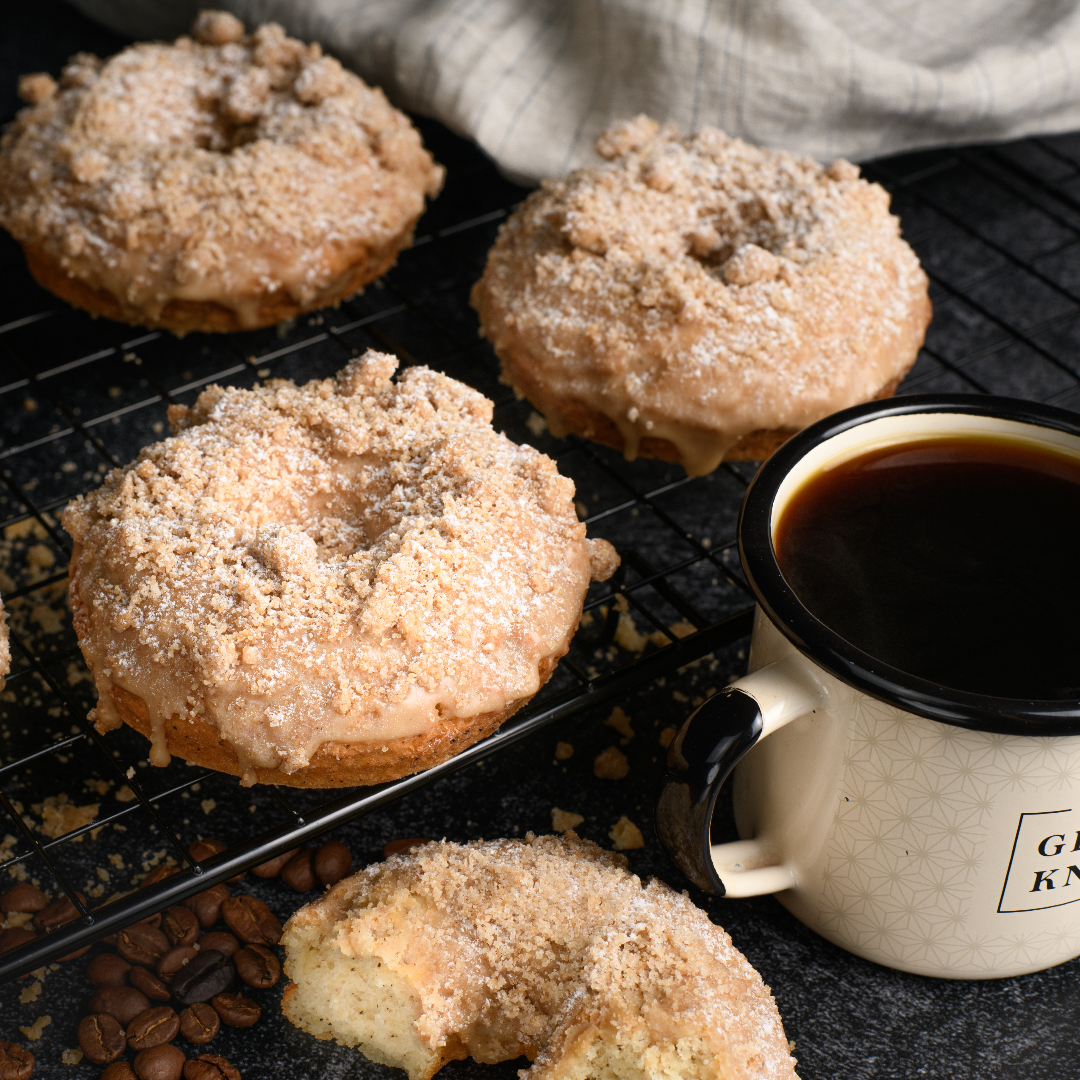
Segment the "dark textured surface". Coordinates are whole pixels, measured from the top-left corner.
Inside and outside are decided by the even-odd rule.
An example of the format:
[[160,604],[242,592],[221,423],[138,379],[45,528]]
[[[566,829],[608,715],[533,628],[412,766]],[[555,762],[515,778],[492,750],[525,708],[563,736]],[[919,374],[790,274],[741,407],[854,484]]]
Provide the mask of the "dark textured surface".
[[[46,514],[89,485],[108,459],[124,461],[160,433],[166,400],[192,401],[203,379],[232,368],[228,381],[248,385],[263,372],[300,379],[335,371],[351,350],[379,344],[463,378],[498,401],[497,421],[512,435],[559,455],[590,514],[612,510],[589,530],[625,542],[655,566],[670,568],[691,557],[662,515],[734,564],[730,546],[746,469],[730,469],[687,485],[670,466],[589,454],[527,431],[528,410],[498,385],[489,349],[475,340],[475,320],[465,300],[502,213],[520,196],[472,148],[432,123],[423,123],[424,137],[451,173],[448,188],[418,228],[419,243],[379,287],[346,306],[298,326],[230,338],[141,339],[141,331],[89,319],[58,304],[32,284],[10,239],[0,236],[0,525],[4,525],[0,588],[16,595],[14,628],[57,685],[51,688],[17,655],[15,677],[1,703],[4,761],[72,728],[63,695],[83,710],[89,703],[69,625],[51,623],[47,613],[62,591],[63,535],[15,537],[31,503]],[[1080,402],[1080,208],[1080,135],[983,150],[927,153],[875,164],[870,173],[894,190],[894,206],[934,282],[935,317],[925,349],[902,391],[987,390],[1073,406]],[[1032,1078],[1071,1076],[1079,1014],[1076,962],[1024,978],[978,983],[927,980],[887,970],[852,957],[805,930],[773,900],[711,901],[691,890],[771,984],[806,1080],[833,1078]],[[457,840],[548,831],[552,806],[582,813],[581,834],[608,846],[608,829],[624,814],[642,827],[647,846],[629,854],[633,871],[685,887],[651,835],[651,803],[659,776],[659,731],[682,720],[694,701],[742,670],[743,646],[739,645],[635,694],[622,704],[637,734],[626,747],[631,772],[620,782],[594,778],[592,759],[620,737],[603,723],[609,708],[579,714],[479,765],[337,831],[360,865],[379,857],[384,842],[406,836],[444,836]],[[282,813],[270,794],[209,777],[194,791],[194,772],[176,763],[160,778],[143,761],[144,743],[121,731],[107,741],[153,793],[183,783],[186,790],[158,804],[185,841],[201,833],[236,842]],[[235,1061],[245,1078],[401,1076],[294,1030],[277,1015],[278,989],[249,992],[265,1009],[255,1029],[224,1032],[206,1049]],[[0,987],[0,1036],[33,1048],[38,1077],[92,1078],[98,1067],[61,1065],[89,993],[83,977],[88,956],[48,971],[36,1001],[19,1002],[34,980]],[[65,56],[81,47],[106,52],[122,44],[54,0],[5,11],[0,57],[3,116],[16,107],[12,89],[17,72],[58,67]],[[76,886],[120,890],[166,844],[144,814],[132,813],[127,831],[107,830],[52,850]],[[26,806],[65,791],[76,804],[100,799],[84,787],[87,777],[110,778],[80,743],[31,770],[4,776],[3,791]],[[667,578],[712,621],[746,604],[739,587],[701,558]],[[603,632],[600,616],[575,645],[577,662],[610,668],[633,660],[621,648],[592,653]],[[300,899],[279,882],[252,882],[242,883],[284,918]],[[524,1062],[485,1067],[458,1061],[440,1076],[510,1078]],[[663,595],[634,593],[664,625],[684,616]],[[40,1041],[29,1043],[17,1030],[45,1014],[53,1018]],[[631,498],[626,483],[643,492],[678,483],[652,501],[614,510]],[[559,739],[574,744],[574,757],[557,763],[552,755]],[[100,798],[105,811],[117,809],[114,784]],[[8,323],[45,311],[54,315],[10,329]],[[26,869],[56,893],[35,858]],[[98,358],[49,376],[55,367],[98,354]],[[733,835],[726,817],[716,834]],[[329,327],[349,328],[315,341]]]

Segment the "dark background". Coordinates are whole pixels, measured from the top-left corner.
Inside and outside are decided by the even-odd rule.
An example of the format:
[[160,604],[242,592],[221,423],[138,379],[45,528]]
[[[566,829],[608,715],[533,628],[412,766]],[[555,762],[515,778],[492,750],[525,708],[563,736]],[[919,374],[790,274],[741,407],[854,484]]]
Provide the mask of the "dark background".
[[[65,537],[54,528],[56,511],[114,461],[125,461],[159,434],[167,401],[189,402],[211,377],[248,386],[265,372],[297,379],[329,375],[355,350],[375,345],[446,370],[491,395],[507,433],[557,456],[593,521],[589,529],[662,569],[676,594],[639,589],[638,627],[648,633],[646,609],[662,626],[685,616],[678,597],[689,597],[709,623],[746,607],[733,547],[735,518],[750,468],[728,468],[688,484],[676,469],[558,442],[525,427],[530,410],[498,384],[491,349],[477,339],[467,293],[502,217],[522,196],[475,149],[430,120],[418,120],[428,146],[449,171],[447,188],[417,228],[417,244],[381,284],[341,308],[274,332],[178,340],[86,318],[34,286],[10,237],[0,235],[0,580],[18,641],[13,676],[0,704],[5,763],[69,732],[90,703],[70,629],[48,617],[62,605]],[[900,392],[990,391],[1071,406],[1080,401],[1080,261],[1080,136],[1058,136],[995,148],[933,151],[871,164],[867,173],[890,188],[905,231],[932,278],[935,315],[924,352]],[[804,1080],[832,1078],[1056,1078],[1076,1075],[1077,961],[1027,977],[989,982],[938,981],[904,975],[857,959],[808,932],[772,899],[713,901],[691,887],[691,895],[724,927],[773,989]],[[687,887],[651,834],[651,809],[662,757],[658,733],[681,722],[698,699],[744,671],[745,641],[631,694],[621,703],[636,733],[626,746],[630,773],[620,781],[595,778],[592,759],[621,738],[605,721],[612,707],[581,711],[498,755],[334,832],[353,850],[357,866],[379,858],[385,842],[410,835],[471,839],[550,831],[553,806],[585,815],[580,834],[609,847],[608,829],[625,814],[642,828],[646,847],[628,853],[632,871]],[[192,780],[193,770],[176,763],[161,781],[146,765],[141,740],[119,731],[107,743],[154,791],[177,790],[157,803],[185,841],[201,833],[236,842],[265,827],[279,810],[266,790],[243,791],[227,778]],[[96,1078],[98,1067],[61,1064],[86,1003],[85,957],[0,989],[0,1037],[31,1047],[43,1077]],[[223,1033],[208,1049],[231,1059],[246,1077],[369,1077],[397,1075],[348,1050],[316,1041],[289,1026],[276,1011],[281,987],[255,996],[266,1010],[256,1029]],[[7,6],[0,44],[0,118],[13,116],[18,73],[58,69],[73,51],[113,52],[125,43],[56,0]],[[57,850],[65,871],[76,883],[123,891],[166,847],[159,828],[146,815],[132,814],[121,832],[114,825]],[[4,793],[26,808],[52,794],[117,810],[114,782],[81,741],[2,777]],[[594,625],[583,629],[570,658],[581,668],[604,671],[635,662],[635,655],[614,645],[594,592]],[[303,900],[279,882],[253,883],[244,883],[284,918]],[[455,1062],[441,1076],[509,1078],[527,1061],[492,1066]],[[32,1044],[18,1030],[44,1014],[53,1020]],[[58,889],[32,857],[24,865],[53,894]],[[574,745],[573,758],[556,763],[553,750],[560,739]],[[105,784],[103,796],[86,787],[88,778]],[[727,811],[717,834],[733,835]],[[37,531],[19,527],[36,511]]]

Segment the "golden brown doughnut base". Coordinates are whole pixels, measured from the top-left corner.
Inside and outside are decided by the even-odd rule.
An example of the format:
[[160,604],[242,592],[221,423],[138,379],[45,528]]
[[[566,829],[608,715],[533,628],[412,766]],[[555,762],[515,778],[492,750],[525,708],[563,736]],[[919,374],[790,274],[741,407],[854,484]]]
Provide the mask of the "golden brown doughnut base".
[[[508,348],[499,351],[503,369],[502,381],[512,386],[543,414],[556,413],[571,433],[621,452],[625,449],[625,440],[617,425],[607,416],[578,399],[554,397],[531,374],[531,364],[521,360]],[[792,429],[759,429],[744,436],[724,454],[724,461],[763,461],[798,431]],[[677,447],[668,439],[646,436],[639,441],[638,456],[680,463],[681,457]],[[873,396],[874,400],[892,397],[904,376],[902,375],[887,383]]]
[[[399,779],[440,764],[489,735],[531,699],[531,695],[511,703],[502,710],[465,718],[443,719],[433,733],[389,740],[385,743],[325,743],[315,752],[308,765],[290,774],[273,769],[256,769],[258,783],[310,788],[323,788],[371,785]],[[201,718],[188,719],[173,715],[165,724],[166,743],[169,753],[201,767],[238,776],[243,775],[234,748],[219,736],[218,730]],[[151,732],[148,708],[142,698],[114,684],[109,693],[120,716],[127,725],[150,740]],[[542,660],[540,667],[541,686],[548,680],[565,648],[561,654]]]
[[379,248],[364,248],[359,258],[344,267],[331,283],[310,304],[300,305],[284,289],[250,298],[258,300],[254,322],[241,324],[238,314],[233,308],[211,301],[171,300],[155,319],[123,304],[110,292],[92,287],[76,277],[70,276],[64,268],[39,248],[23,242],[22,247],[30,272],[39,285],[65,301],[91,314],[134,325],[168,330],[179,336],[192,332],[232,332],[274,325],[311,311],[338,304],[352,296],[392,267],[400,251],[412,244],[412,226],[391,243]]

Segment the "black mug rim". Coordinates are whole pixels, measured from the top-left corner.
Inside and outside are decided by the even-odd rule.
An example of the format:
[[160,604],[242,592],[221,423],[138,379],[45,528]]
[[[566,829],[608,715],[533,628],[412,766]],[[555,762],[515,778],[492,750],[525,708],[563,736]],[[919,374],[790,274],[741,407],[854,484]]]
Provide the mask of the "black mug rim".
[[1080,734],[1080,700],[1035,700],[1004,698],[954,690],[894,668],[861,651],[819,621],[804,607],[782,576],[772,544],[772,508],[779,487],[796,463],[815,447],[851,428],[885,417],[929,413],[959,413],[1019,422],[1068,433],[1080,439],[1080,415],[1060,408],[1012,398],[979,395],[927,394],[874,401],[833,414],[790,438],[762,465],[745,493],[738,524],[739,552],[745,575],[761,609],[779,631],[804,655],[834,676],[870,696],[926,718],[979,731],[1032,736]]

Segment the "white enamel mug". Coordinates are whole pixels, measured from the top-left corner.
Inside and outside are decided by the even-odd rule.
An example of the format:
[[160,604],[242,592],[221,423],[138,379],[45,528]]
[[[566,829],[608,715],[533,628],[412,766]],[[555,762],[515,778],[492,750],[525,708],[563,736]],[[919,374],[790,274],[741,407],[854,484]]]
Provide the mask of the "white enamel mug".
[[[777,565],[772,536],[787,501],[809,477],[835,464],[891,444],[966,434],[987,434],[1080,457],[1080,417],[1062,410],[1003,398],[939,395],[870,403],[834,415],[794,437],[766,462],[748,490],[738,526],[741,560],[758,602],[748,675],[702,705],[684,724],[669,750],[668,771],[657,807],[657,833],[678,865],[699,887],[734,898],[774,893],[788,910],[823,937],[866,959],[919,975],[959,978],[996,978],[1037,971],[1080,955],[1080,701],[1006,699],[955,691],[889,667],[851,645],[813,617],[788,587]],[[734,769],[733,800],[740,842],[713,845],[709,829],[719,789]]]

